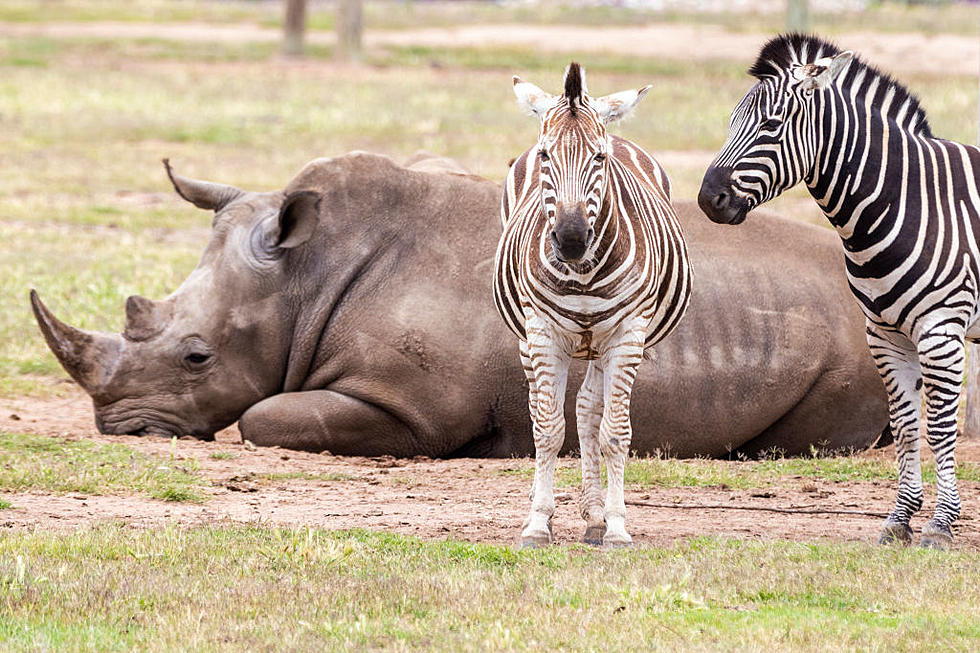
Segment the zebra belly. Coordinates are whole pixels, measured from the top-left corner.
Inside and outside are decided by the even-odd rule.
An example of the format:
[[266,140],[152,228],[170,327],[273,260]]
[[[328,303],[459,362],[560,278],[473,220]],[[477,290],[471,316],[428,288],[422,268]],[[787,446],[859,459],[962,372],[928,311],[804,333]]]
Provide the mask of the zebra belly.
[[929,332],[939,324],[945,330],[952,324],[959,324],[964,336],[969,339],[980,339],[980,325],[978,321],[980,306],[970,265],[952,265],[939,280],[933,273],[930,281],[910,286],[902,295],[896,295],[892,287],[881,279],[853,276],[849,271],[847,277],[853,293],[867,319],[876,324],[901,333],[916,342],[920,334]]
[[974,314],[972,324],[969,325],[965,334],[965,339],[975,342],[980,342],[980,319]]

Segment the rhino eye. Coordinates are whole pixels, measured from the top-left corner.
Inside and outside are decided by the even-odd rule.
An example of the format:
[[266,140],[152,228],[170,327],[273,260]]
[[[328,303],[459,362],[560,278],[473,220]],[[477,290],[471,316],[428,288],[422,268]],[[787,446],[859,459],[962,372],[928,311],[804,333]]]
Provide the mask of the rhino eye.
[[211,354],[199,353],[191,353],[186,355],[184,359],[187,363],[194,365],[200,365],[207,362],[211,358]]

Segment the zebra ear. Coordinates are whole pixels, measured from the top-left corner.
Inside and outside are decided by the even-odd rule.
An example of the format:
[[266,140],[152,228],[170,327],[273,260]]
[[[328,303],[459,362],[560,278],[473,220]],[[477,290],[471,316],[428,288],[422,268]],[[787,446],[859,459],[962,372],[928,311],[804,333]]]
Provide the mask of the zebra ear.
[[625,91],[612,94],[593,100],[593,105],[605,123],[609,123],[623,118],[628,115],[645,95],[652,86],[648,85],[638,89]]
[[803,67],[802,72],[804,77],[803,88],[809,90],[823,90],[830,86],[833,81],[846,67],[853,57],[853,51],[844,51],[831,58],[823,58]]
[[538,116],[539,118],[543,117],[545,113],[557,103],[557,98],[545,92],[535,85],[521,80],[518,76],[513,76],[514,91],[519,105],[529,113]]

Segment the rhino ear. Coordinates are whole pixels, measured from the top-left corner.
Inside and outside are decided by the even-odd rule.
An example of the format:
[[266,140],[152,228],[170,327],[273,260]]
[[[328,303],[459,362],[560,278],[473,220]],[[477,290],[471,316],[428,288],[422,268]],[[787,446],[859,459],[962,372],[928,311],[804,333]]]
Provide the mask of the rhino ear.
[[200,208],[217,212],[236,199],[244,195],[244,191],[231,186],[202,181],[184,177],[175,173],[170,165],[169,159],[164,158],[163,162],[168,176],[175,190],[182,198]]
[[275,247],[288,249],[296,247],[306,242],[312,236],[318,225],[319,219],[319,207],[322,196],[319,192],[308,190],[291,192],[285,199],[280,209],[276,229],[271,235],[271,241]]

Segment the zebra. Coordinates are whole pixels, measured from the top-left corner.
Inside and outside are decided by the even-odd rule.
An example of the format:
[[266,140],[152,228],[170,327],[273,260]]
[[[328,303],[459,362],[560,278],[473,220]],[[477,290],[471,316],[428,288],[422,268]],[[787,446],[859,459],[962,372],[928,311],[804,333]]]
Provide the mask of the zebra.
[[[606,133],[606,124],[625,117],[648,91],[650,86],[593,99],[587,92],[584,70],[573,61],[564,72],[564,94],[555,97],[515,76],[512,83],[519,105],[541,120],[538,142],[513,162],[505,183],[501,212],[503,232],[496,251],[493,290],[496,309],[519,340],[519,350],[529,387],[529,402],[536,455],[530,512],[519,539],[522,547],[539,547],[553,542],[551,519],[554,512],[553,479],[556,459],[565,437],[564,397],[571,358],[586,359],[589,367],[575,401],[582,469],[581,513],[586,522],[585,543],[609,547],[630,546],[633,542],[625,527],[624,470],[632,435],[629,411],[632,386],[643,354],[675,328],[687,309],[691,288],[691,271],[686,245],[670,201],[670,185],[665,171],[647,152],[629,141]],[[600,455],[607,462],[608,480],[604,507],[601,494]]]
[[842,240],[848,283],[866,318],[868,344],[889,397],[890,429],[895,439],[899,478],[896,505],[881,527],[880,543],[911,543],[910,519],[923,506],[919,449],[919,426],[923,391],[925,402],[926,439],[936,460],[938,492],[934,516],[922,527],[922,546],[945,548],[952,543],[951,525],[960,514],[954,459],[958,406],[964,369],[964,341],[980,338],[978,318],[978,241],[980,237],[980,149],[934,137],[919,101],[906,87],[849,52],[815,36],[787,33],[767,42],[748,72],[758,80],[733,110],[727,141],[704,175],[698,202],[705,214],[716,223],[741,224],[748,212],[802,180]]

